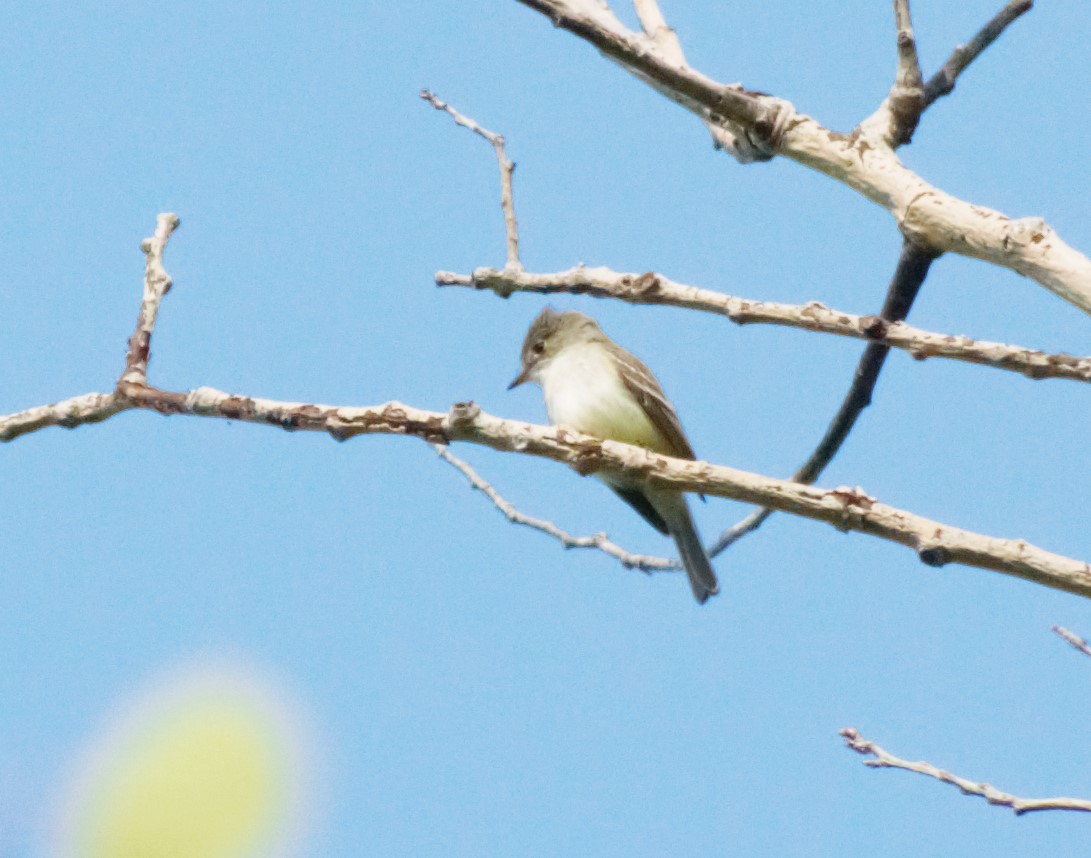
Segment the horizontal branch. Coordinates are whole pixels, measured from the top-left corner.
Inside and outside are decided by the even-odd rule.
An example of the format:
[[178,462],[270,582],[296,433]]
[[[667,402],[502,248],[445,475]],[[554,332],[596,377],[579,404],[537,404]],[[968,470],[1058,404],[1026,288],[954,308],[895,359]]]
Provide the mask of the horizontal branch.
[[565,549],[578,548],[594,548],[618,560],[623,567],[642,571],[648,574],[665,571],[681,571],[681,565],[676,561],[660,557],[634,554],[612,542],[605,533],[598,533],[591,536],[573,536],[550,521],[529,516],[520,511],[502,496],[466,462],[450,453],[446,445],[434,444],[433,448],[441,458],[463,474],[473,489],[481,491],[510,522],[542,532],[558,540]]
[[1040,217],[1014,218],[957,198],[928,183],[901,162],[889,141],[889,122],[864,122],[851,136],[833,132],[786,101],[713,80],[688,66],[672,62],[653,39],[622,26],[613,15],[590,0],[517,0],[592,45],[616,63],[707,122],[725,125],[732,134],[752,141],[758,148],[792,159],[847,185],[893,215],[903,234],[919,246],[937,253],[952,252],[1006,267],[1032,279],[1086,312],[1091,314],[1091,259],[1066,244]]
[[[530,424],[488,415],[472,403],[458,403],[447,413],[423,410],[396,402],[366,407],[337,406],[277,401],[230,394],[204,387],[187,392],[170,392],[122,381],[118,392],[134,407],[165,413],[226,419],[297,430],[326,432],[338,441],[367,434],[409,435],[434,443],[465,441],[501,451],[531,455],[568,464],[582,474],[623,472],[657,486],[685,492],[697,492],[772,508],[830,524],[838,529],[872,535],[910,547],[927,566],[955,563],[998,571],[1064,591],[1091,597],[1091,564],[1052,553],[1018,539],[1003,539],[976,534],[878,503],[861,490],[844,487],[824,489],[758,475],[728,467],[661,456],[641,448],[575,433],[561,427]],[[0,418],[0,426],[8,425],[13,418]]]
[[865,762],[867,766],[877,768],[896,768],[921,774],[955,786],[964,794],[984,798],[989,804],[1011,808],[1016,815],[1045,810],[1059,810],[1091,812],[1091,800],[1066,797],[1040,798],[1023,798],[1001,791],[986,783],[979,783],[960,777],[924,761],[910,762],[894,756],[873,742],[863,739],[855,729],[847,728],[840,731],[847,747],[863,755],[875,757]]
[[666,305],[719,314],[738,324],[772,324],[877,342],[909,352],[917,360],[940,357],[1012,371],[1034,379],[1057,378],[1091,383],[1091,357],[1046,353],[1017,345],[1010,345],[926,331],[901,322],[889,324],[876,315],[862,316],[828,308],[817,302],[799,305],[752,300],[678,283],[656,273],[621,273],[605,268],[580,266],[560,272],[539,274],[480,267],[468,275],[445,271],[435,274],[436,285],[490,290],[505,298],[515,292],[584,294],[600,298],[614,298],[633,304]]
[[40,406],[0,417],[0,442],[12,441],[23,435],[54,426],[69,428],[100,422],[134,406],[116,393],[89,393],[48,405]]

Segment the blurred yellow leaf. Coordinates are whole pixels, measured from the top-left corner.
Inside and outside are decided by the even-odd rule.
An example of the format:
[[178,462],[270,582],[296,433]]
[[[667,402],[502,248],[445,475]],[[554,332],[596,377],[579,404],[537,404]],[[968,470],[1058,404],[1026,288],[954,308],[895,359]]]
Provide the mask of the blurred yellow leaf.
[[169,685],[152,705],[145,704],[125,715],[123,724],[86,772],[70,818],[71,850],[77,858],[240,858],[267,854],[290,812],[292,742],[271,699],[263,699],[241,682],[236,690],[219,676],[204,684],[191,678],[172,690]]

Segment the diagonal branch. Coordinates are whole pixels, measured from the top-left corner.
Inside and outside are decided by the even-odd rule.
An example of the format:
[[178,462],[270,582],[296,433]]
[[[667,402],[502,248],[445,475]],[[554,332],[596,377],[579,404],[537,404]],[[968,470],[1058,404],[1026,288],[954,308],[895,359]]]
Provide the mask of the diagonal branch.
[[909,143],[923,113],[936,99],[953,91],[956,78],[975,59],[1016,19],[1031,8],[1033,0],[1011,0],[975,37],[969,45],[956,48],[944,67],[925,84],[922,77],[910,19],[909,0],[895,0],[895,15],[898,34],[898,71],[895,83],[888,96],[873,115],[863,122],[857,131],[882,140],[893,149]]
[[568,293],[621,300],[634,305],[661,305],[696,310],[720,315],[739,325],[770,324],[882,343],[906,351],[917,360],[939,357],[1016,372],[1034,379],[1058,378],[1091,383],[1091,358],[1062,354],[1048,354],[1022,346],[980,340],[923,330],[900,322],[886,323],[877,315],[862,316],[826,307],[818,302],[796,305],[748,299],[679,283],[657,273],[623,273],[603,267],[588,268],[582,265],[564,271],[547,273],[515,272],[492,268],[477,268],[470,275],[438,270],[435,276],[435,284],[491,291],[504,299],[517,292],[540,294]]
[[958,46],[941,69],[931,77],[925,86],[925,108],[932,105],[938,99],[949,94],[954,90],[957,79],[973,61],[999,37],[1009,25],[1033,7],[1033,0],[1010,0],[971,40],[968,44]]
[[677,561],[659,557],[631,553],[609,540],[606,534],[601,532],[591,536],[574,536],[561,529],[551,521],[531,517],[521,512],[505,499],[465,461],[451,454],[447,446],[442,444],[432,444],[433,448],[441,458],[463,474],[473,489],[481,491],[510,522],[538,530],[558,540],[565,549],[578,548],[595,548],[616,559],[627,569],[637,569],[648,574],[659,571],[677,570],[681,568]]
[[960,777],[924,761],[910,762],[894,756],[873,742],[863,739],[855,729],[847,728],[840,731],[847,747],[862,755],[874,757],[866,762],[867,766],[875,768],[896,768],[921,774],[955,786],[964,794],[984,798],[989,804],[1011,808],[1016,815],[1045,810],[1059,810],[1091,812],[1091,800],[1066,797],[1042,798],[1023,798],[1001,791],[986,783],[979,783]]
[[1064,627],[1054,625],[1051,630],[1067,642],[1074,648],[1085,655],[1091,657],[1091,644],[1079,636]]
[[[679,66],[688,66],[680,41],[675,30],[668,25],[659,7],[657,0],[633,0],[633,5],[645,34],[654,42],[665,57]],[[706,120],[706,126],[711,134],[715,148],[733,155],[741,164],[759,160],[769,160],[769,153],[758,151],[746,140],[741,138],[723,126]]]
[[488,142],[493,146],[498,162],[501,190],[501,204],[504,215],[506,239],[506,270],[519,271],[523,269],[519,256],[519,243],[513,196],[512,181],[515,165],[507,158],[503,136],[487,130],[471,119],[463,115],[441,100],[428,89],[420,91],[420,97],[437,109],[450,115],[457,124],[468,129]]
[[[637,34],[624,27],[615,16],[583,0],[517,0],[548,17],[556,27],[567,30],[593,45],[607,58],[615,62],[668,98],[680,104],[714,127],[722,128],[730,140],[736,140],[742,148],[723,147],[744,163],[766,160],[776,154],[791,111],[788,104],[736,85],[720,84],[694,70],[679,57],[681,52],[653,35]],[[646,10],[641,24],[651,23]],[[781,109],[785,104],[790,109],[786,112]]]
[[[890,349],[885,343],[871,342],[865,349],[856,368],[850,388],[822,438],[810,456],[792,477],[794,481],[806,484],[813,483],[841,448],[862,412],[871,402],[871,397]],[[885,322],[899,322],[905,319],[927,275],[934,257],[907,239],[903,243],[897,266],[891,281],[880,317]],[[773,511],[767,508],[754,511],[722,533],[710,551],[710,556],[716,556],[741,538],[758,529]]]
[[1027,276],[1091,315],[1091,259],[1064,243],[1041,218],[1013,219],[1002,213],[965,202],[933,186],[905,166],[882,137],[863,125],[852,135],[837,134],[810,117],[797,112],[790,102],[715,81],[691,68],[674,64],[647,35],[630,32],[611,15],[594,13],[593,4],[576,0],[517,0],[597,48],[604,55],[704,120],[720,125],[770,153],[783,155],[847,185],[890,213],[905,236],[935,253],[951,252],[1003,266]]

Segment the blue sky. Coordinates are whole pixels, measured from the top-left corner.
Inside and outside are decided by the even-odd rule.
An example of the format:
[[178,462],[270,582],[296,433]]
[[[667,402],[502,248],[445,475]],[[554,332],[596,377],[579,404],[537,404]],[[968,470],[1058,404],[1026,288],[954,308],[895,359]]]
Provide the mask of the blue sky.
[[[1051,813],[1018,819],[923,777],[867,770],[836,736],[849,725],[892,750],[1025,795],[1091,794],[1091,756],[1081,739],[1091,665],[1048,631],[1054,622],[1091,634],[1091,607],[1082,599],[979,570],[923,568],[906,549],[782,515],[717,561],[723,594],[698,609],[680,578],[627,572],[598,552],[565,552],[545,537],[510,525],[421,442],[378,436],[335,445],[326,437],[134,412],[90,428],[45,431],[0,449],[0,855],[40,856],[72,767],[123,701],[178,663],[234,658],[273,680],[312,731],[314,781],[306,855],[1085,855],[1087,819]],[[528,9],[508,0],[316,7],[312,4],[9,4],[1,11],[0,204],[0,412],[110,387],[120,370],[142,289],[139,243],[166,209],[183,218],[165,259],[175,282],[154,338],[150,380],[170,390],[207,385],[252,396],[353,404],[398,400],[438,410],[467,398],[500,415],[544,421],[536,390],[507,391],[525,328],[544,300],[435,289],[434,271],[503,263],[504,244],[491,151],[416,98],[423,86],[509,138],[526,266],[543,272],[586,261],[756,298],[877,311],[900,243],[889,217],[845,188],[787,161],[744,168],[713,152],[699,123]],[[859,485],[885,502],[956,525],[1091,558],[1089,400],[1085,386],[892,354],[871,408],[821,483]],[[1086,203],[1091,132],[1085,112],[1091,11],[1077,4],[1041,4],[1013,28],[925,118],[905,161],[944,190],[1013,215],[1042,215],[1076,248],[1091,249]],[[856,342],[667,310],[560,296],[554,306],[585,310],[658,373],[701,457],[781,477],[802,462],[842,397],[861,348]],[[663,2],[693,64],[710,75],[781,95],[835,129],[849,130],[889,88],[895,56],[888,3],[717,2]],[[1089,355],[1089,319],[1026,279],[975,261],[939,259],[911,316],[919,327]],[[671,547],[600,486],[553,464],[466,447],[456,449],[521,508],[577,532],[605,531],[631,549],[664,554]],[[1000,0],[913,6],[926,74],[994,12]],[[695,511],[707,540],[746,510],[715,498]]]

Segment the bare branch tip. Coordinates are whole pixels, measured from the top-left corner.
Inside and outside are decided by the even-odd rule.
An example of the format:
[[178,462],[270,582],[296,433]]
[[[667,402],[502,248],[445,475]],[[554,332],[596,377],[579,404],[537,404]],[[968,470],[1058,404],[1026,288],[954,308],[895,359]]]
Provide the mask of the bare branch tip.
[[1091,801],[1066,797],[1036,798],[1026,798],[1004,792],[986,782],[978,782],[959,776],[925,761],[912,762],[895,756],[873,742],[863,739],[855,729],[849,728],[839,731],[846,741],[846,746],[860,753],[875,757],[864,762],[870,768],[894,768],[917,773],[954,786],[965,795],[980,797],[990,805],[1008,807],[1017,815],[1033,811],[1056,810],[1091,812]]

